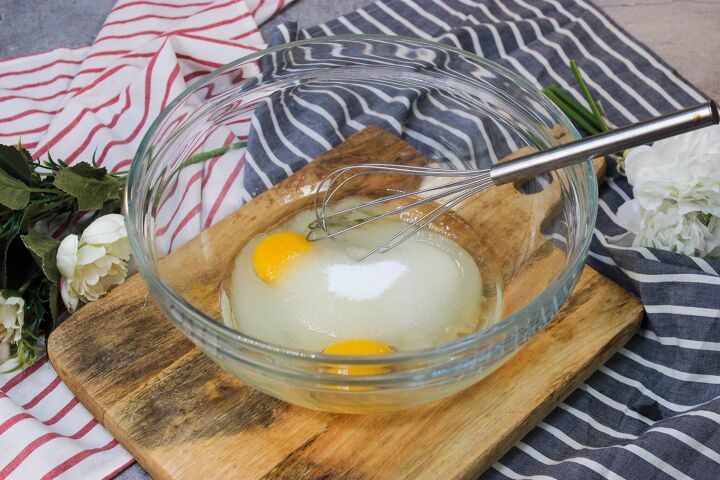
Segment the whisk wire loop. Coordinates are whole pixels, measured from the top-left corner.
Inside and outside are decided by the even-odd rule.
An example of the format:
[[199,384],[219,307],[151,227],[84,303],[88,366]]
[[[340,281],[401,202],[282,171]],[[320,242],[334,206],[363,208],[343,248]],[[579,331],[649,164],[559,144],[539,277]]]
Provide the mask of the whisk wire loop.
[[[373,171],[367,171],[355,174],[347,180],[336,186],[326,191],[321,204],[322,206],[318,208],[317,203],[317,196],[315,201],[316,213],[318,219],[330,220],[336,217],[343,216],[354,211],[405,198],[435,191],[456,187],[471,185],[484,175],[487,176],[487,171],[475,171],[465,174],[466,179],[425,188],[412,192],[403,192],[386,196],[372,200],[357,206],[346,208],[342,210],[327,214],[327,206],[335,192],[339,191],[344,185],[348,181],[358,176],[379,172]],[[428,176],[427,174],[422,176]]]
[[419,218],[409,223],[395,235],[386,241],[380,244],[359,258],[358,261],[361,261],[376,253],[384,253],[394,248],[411,237],[451,209],[463,201],[477,193],[489,187],[493,183],[488,180],[488,183],[482,183],[472,189],[461,191],[457,195],[446,202],[439,205]]
[[[360,175],[380,173],[385,173],[387,169],[359,168],[366,171],[354,173],[347,179],[334,186],[332,185],[341,175],[358,168],[347,167],[338,175],[334,174],[319,206],[316,198],[315,206],[317,219],[310,224],[310,232],[307,240],[315,241],[325,238],[331,238],[374,221],[399,214],[416,208],[424,204],[450,196],[470,190],[474,192],[476,186],[483,189],[492,184],[488,170],[479,170],[459,172],[452,172],[451,177],[468,177],[461,180],[428,187],[412,192],[404,192],[386,196],[328,214],[327,208],[334,194],[343,188],[346,182]],[[414,201],[383,212],[356,219],[349,218],[349,214],[388,202],[400,200],[411,197],[421,197]],[[426,176],[444,176],[449,171],[445,169],[418,167],[406,167],[392,167],[392,172],[399,173]],[[432,195],[425,194],[440,191]],[[408,225],[413,227],[414,221]],[[400,233],[407,230],[403,229]]]
[[[597,156],[606,155],[720,122],[720,116],[715,102],[709,101],[702,104],[656,118],[565,144],[546,150],[496,164],[485,170],[454,170],[442,168],[405,165],[372,163],[342,167],[321,180],[317,188],[314,203],[317,218],[309,226],[308,240],[319,240],[336,236],[375,221],[415,209],[426,203],[439,201],[438,205],[407,224],[396,234],[372,249],[359,260],[364,259],[377,252],[386,252],[402,243],[423,228],[471,196],[491,187],[531,178],[540,174],[586,161]],[[409,175],[425,177],[446,177],[454,180],[437,185],[421,185],[417,191],[395,193],[330,213],[330,204],[349,183],[361,176],[374,174]],[[380,213],[368,213],[366,217],[352,218],[353,213],[393,201],[400,201],[407,198],[418,199]]]

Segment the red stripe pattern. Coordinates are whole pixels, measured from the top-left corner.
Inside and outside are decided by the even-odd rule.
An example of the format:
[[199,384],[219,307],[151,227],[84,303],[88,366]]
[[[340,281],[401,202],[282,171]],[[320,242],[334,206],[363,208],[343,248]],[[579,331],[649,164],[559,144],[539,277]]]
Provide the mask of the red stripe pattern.
[[[0,143],[15,144],[20,140],[36,159],[49,153],[70,163],[96,158],[97,162],[113,171],[127,169],[146,130],[166,105],[196,79],[233,60],[265,48],[257,27],[290,2],[281,0],[119,0],[91,45],[79,48],[63,48],[44,53],[0,61]],[[133,462],[132,457],[90,414],[70,392],[49,363],[44,358],[23,372],[0,375],[0,479],[111,478]],[[200,229],[217,221],[249,197],[238,180],[246,158],[243,150],[234,150],[188,169],[167,194],[158,218],[164,247],[169,251],[187,241]],[[246,139],[251,119],[239,117],[232,124],[197,139],[180,154],[188,156],[202,148],[205,141],[228,144]],[[51,227],[62,233],[71,219],[58,217]],[[14,359],[1,366],[0,371],[7,371],[14,366]]]

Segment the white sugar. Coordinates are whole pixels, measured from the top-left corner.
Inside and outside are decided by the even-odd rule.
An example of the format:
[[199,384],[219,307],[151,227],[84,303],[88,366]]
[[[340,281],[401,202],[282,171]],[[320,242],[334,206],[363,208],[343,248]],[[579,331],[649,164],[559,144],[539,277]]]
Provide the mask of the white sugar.
[[327,290],[345,299],[353,301],[364,301],[378,298],[398,280],[407,270],[407,266],[395,260],[389,260],[372,263],[348,264],[337,264],[331,265],[324,269],[327,280]]

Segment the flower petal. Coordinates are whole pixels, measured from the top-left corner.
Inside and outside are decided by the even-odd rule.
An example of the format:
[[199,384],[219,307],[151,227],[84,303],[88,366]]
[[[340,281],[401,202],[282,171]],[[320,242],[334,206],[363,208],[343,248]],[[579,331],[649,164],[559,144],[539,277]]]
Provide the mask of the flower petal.
[[108,214],[98,218],[89,225],[82,234],[81,241],[85,243],[99,245],[110,244],[127,237],[124,218],[121,214]]
[[60,284],[60,289],[61,297],[66,308],[67,308],[68,312],[73,313],[77,308],[79,299],[75,292],[70,291],[70,286],[68,281],[64,278],[62,278]]
[[616,213],[616,223],[630,232],[636,233],[640,230],[641,222],[642,209],[637,201],[633,199],[626,202],[620,206]]
[[56,254],[56,261],[58,269],[63,277],[69,280],[73,280],[77,257],[78,239],[77,235],[72,234],[67,236],[61,241]]
[[129,260],[130,256],[130,247],[129,242],[127,238],[123,238],[109,245],[108,246],[108,252],[117,257],[125,261]]
[[77,263],[78,267],[81,267],[89,265],[100,259],[106,255],[106,251],[104,247],[100,246],[90,245],[82,245],[78,251],[77,259]]

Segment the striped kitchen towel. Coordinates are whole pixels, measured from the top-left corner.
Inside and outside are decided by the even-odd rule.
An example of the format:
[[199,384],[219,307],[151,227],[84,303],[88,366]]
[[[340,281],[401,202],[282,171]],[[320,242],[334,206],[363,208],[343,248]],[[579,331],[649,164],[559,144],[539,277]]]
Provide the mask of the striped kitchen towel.
[[[70,163],[95,158],[98,163],[113,171],[126,170],[144,133],[161,110],[193,80],[226,63],[263,48],[264,44],[257,27],[292,0],[120,0],[114,7],[92,45],[79,48],[63,48],[44,53],[0,61],[0,144],[16,144],[20,139],[37,159],[49,153]],[[84,408],[61,381],[49,362],[43,359],[22,372],[0,374],[0,479],[98,479],[111,477],[134,460]],[[221,190],[224,177],[205,175],[202,180],[211,192]],[[15,366],[14,359],[0,366],[0,371],[5,372]]]
[[[614,222],[616,209],[633,195],[630,187],[611,165],[601,195],[597,224],[588,263],[640,296],[648,314],[639,334],[490,469],[482,478],[644,479],[649,478],[720,479],[720,263],[647,248],[623,248],[611,245],[606,238],[625,231]],[[586,0],[382,0],[334,20],[302,31],[292,24],[278,26],[271,43],[341,34],[365,33],[413,36],[437,41],[475,52],[513,70],[539,87],[554,83],[574,92],[574,81],[567,62],[576,59],[613,124],[620,126],[705,100],[705,96],[653,53],[621,29],[598,8]],[[453,109],[430,90],[401,88],[379,78],[373,85],[355,88],[324,87],[318,83],[303,89],[300,94],[313,99],[313,109],[297,108],[279,98],[256,113],[246,156],[254,161],[240,179],[244,192],[258,192],[304,164],[309,159],[368,124],[379,124],[401,135],[422,151],[433,151],[422,129],[442,129],[445,140],[483,145],[482,127],[464,121],[461,109]],[[263,61],[264,75],[304,68],[301,54],[281,58],[270,55]],[[352,50],[358,55],[372,56],[373,43]],[[324,58],[307,60],[332,63],[332,38]],[[423,59],[402,59],[424,68]]]
[[[648,307],[648,320],[640,334],[486,474],[487,478],[718,478],[720,410],[720,328],[717,324],[720,308],[720,264],[654,250],[610,248],[604,237],[622,231],[613,223],[615,209],[632,193],[623,179],[612,171],[604,192],[590,262],[598,269],[637,292]],[[99,161],[114,170],[125,169],[148,123],[197,71],[207,70],[258,47],[256,34],[224,22],[248,23],[241,4],[260,21],[283,2],[246,2],[192,2],[170,7],[167,3],[139,1],[121,2],[108,20],[116,30],[125,24],[130,30],[100,32],[101,45],[26,58],[0,62],[0,97],[3,107],[0,119],[0,142],[16,142],[18,131],[35,156],[51,149],[53,155],[75,161],[97,152]],[[278,29],[278,39],[346,33],[400,34],[433,39],[473,51],[515,70],[539,86],[553,82],[571,90],[573,81],[565,65],[570,57],[578,60],[614,123],[619,125],[699,101],[704,96],[585,0],[385,0],[304,32],[286,26]],[[18,376],[2,378],[3,402],[12,402],[0,411],[0,446],[4,456],[0,464],[16,478],[54,477],[99,478],[122,466],[127,456],[100,461],[104,470],[81,471],[100,448],[127,454],[108,437],[97,437],[92,444],[65,451],[56,444],[85,438],[87,428],[98,435],[102,428],[84,416],[62,431],[59,426],[64,415],[83,411],[45,362]],[[311,158],[318,141],[302,124],[255,120],[256,130],[247,129],[250,149],[214,159],[205,168],[187,172],[191,177],[175,192],[162,227],[169,251],[234,208]],[[321,139],[325,150],[362,126],[334,118],[332,109],[323,116],[338,124],[338,135]],[[66,460],[56,465],[23,461],[36,450],[43,452],[53,445]],[[214,7],[236,9],[199,24],[191,21]],[[381,91],[373,101],[389,125],[398,125],[382,104],[388,96]],[[270,154],[283,138],[293,140],[281,163]],[[86,94],[88,99],[65,116],[68,124],[58,122],[67,105]],[[352,113],[377,117],[370,107],[355,101]],[[439,127],[422,124],[422,109],[411,112],[418,129]],[[42,413],[40,405],[67,394]],[[245,134],[232,131],[224,141],[231,142]],[[198,54],[190,45],[214,45]],[[156,55],[142,46],[157,41]],[[422,135],[416,135],[416,147],[423,149]],[[38,429],[17,429],[26,421]],[[129,52],[124,41],[138,41]],[[90,454],[87,461],[66,462]],[[269,147],[256,140],[259,132]],[[240,157],[253,160],[248,168]]]

